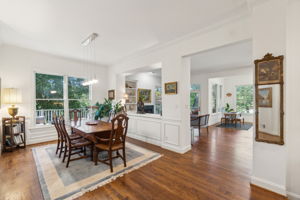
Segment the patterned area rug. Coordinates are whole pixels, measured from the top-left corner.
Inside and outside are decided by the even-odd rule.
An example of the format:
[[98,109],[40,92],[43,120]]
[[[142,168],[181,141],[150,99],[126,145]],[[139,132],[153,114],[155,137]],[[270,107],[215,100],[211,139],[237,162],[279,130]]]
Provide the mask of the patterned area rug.
[[[56,148],[56,144],[34,148],[32,149],[37,169],[39,180],[43,195],[45,200],[73,199],[78,197],[89,191],[95,190],[99,187],[104,185],[123,175],[141,167],[161,157],[161,155],[130,143],[126,143],[127,147],[126,148],[127,166],[125,169],[121,158],[114,159],[113,163],[114,169],[113,173],[110,172],[109,166],[99,162],[96,167],[90,158],[78,160],[70,162],[69,168],[65,168],[66,162],[62,164],[62,159],[59,159],[55,152]],[[107,157],[107,153],[103,152],[98,154],[103,160],[103,157]]]
[[249,130],[252,126],[252,124],[248,123],[244,123],[246,124],[237,124],[236,128],[235,125],[236,124],[225,124],[227,125],[223,124],[219,124],[215,126],[217,127],[226,128],[231,128],[241,130]]

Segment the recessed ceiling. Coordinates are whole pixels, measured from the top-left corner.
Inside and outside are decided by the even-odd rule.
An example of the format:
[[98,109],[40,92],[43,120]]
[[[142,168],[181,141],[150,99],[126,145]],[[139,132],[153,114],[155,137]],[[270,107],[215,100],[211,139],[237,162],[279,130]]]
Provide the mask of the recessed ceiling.
[[123,58],[139,51],[177,38],[198,30],[223,19],[236,15],[247,12],[247,0],[190,0],[186,1],[180,0],[21,0],[0,0],[0,41],[10,44],[57,55],[80,59],[84,58],[83,50],[80,45],[81,41],[95,31],[99,36],[96,41],[96,55],[98,63],[107,64],[111,64]]
[[191,72],[215,72],[230,69],[245,67],[249,67],[253,63],[252,58],[252,41],[245,41],[225,46],[207,51],[196,54],[191,57]]

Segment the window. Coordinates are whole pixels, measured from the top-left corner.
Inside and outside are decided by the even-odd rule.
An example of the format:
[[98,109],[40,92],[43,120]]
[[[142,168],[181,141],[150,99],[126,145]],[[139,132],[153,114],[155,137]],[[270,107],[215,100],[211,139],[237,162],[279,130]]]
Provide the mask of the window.
[[253,85],[243,85],[239,86],[236,86],[236,108],[237,112],[249,113],[253,113],[254,109],[252,108],[254,108],[253,104],[254,98],[253,91],[254,93]]
[[212,84],[211,101],[211,113],[213,113],[222,112],[222,105],[223,85],[217,84]]
[[89,104],[89,87],[87,86],[83,86],[82,84],[84,81],[85,80],[81,78],[69,77],[68,78],[68,92],[69,108],[72,109],[86,108]]
[[212,113],[216,113],[217,111],[217,100],[218,100],[217,98],[218,94],[217,92],[218,86],[217,84],[213,84],[212,87]]
[[160,114],[161,116],[162,112],[162,98],[161,96],[162,92],[162,88],[158,86],[156,86],[155,89],[155,114]]
[[[58,116],[68,114],[69,112],[66,108],[75,109],[82,109],[82,111],[86,111],[86,108],[89,104],[89,86],[81,86],[84,79],[80,78],[70,77],[37,73],[35,75],[36,97],[36,124],[50,124],[54,113]],[[66,98],[64,94],[68,94]],[[83,112],[84,114],[88,112]],[[67,84],[67,86],[64,85]]]
[[200,109],[200,84],[193,84],[191,85],[190,98],[190,106],[192,111]]

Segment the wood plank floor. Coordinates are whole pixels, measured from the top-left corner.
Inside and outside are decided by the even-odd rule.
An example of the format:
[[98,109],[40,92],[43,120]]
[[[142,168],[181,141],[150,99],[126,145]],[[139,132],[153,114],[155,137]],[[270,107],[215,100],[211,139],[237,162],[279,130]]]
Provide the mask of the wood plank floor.
[[[252,130],[248,131],[240,131],[229,129],[210,127],[210,132],[207,137],[205,129],[200,138],[196,137],[192,150],[183,155],[174,153],[155,146],[131,139],[127,139],[131,142],[146,148],[159,152],[164,155],[163,157],[108,184],[91,192],[87,193],[78,199],[82,200],[131,199],[136,199],[141,200],[145,199],[174,200],[191,200],[195,199],[206,200],[242,200],[246,199],[259,200],[277,200],[286,198],[249,184],[252,162]],[[30,145],[28,148],[18,150],[12,153],[7,153],[3,154],[0,160],[0,200],[41,200],[42,196],[33,158]]]

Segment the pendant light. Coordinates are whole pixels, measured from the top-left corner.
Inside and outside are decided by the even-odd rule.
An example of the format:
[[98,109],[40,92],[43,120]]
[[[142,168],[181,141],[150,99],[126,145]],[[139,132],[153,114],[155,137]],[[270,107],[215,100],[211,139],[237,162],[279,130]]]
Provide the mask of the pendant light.
[[[88,36],[85,40],[82,41],[81,45],[85,48],[87,55],[87,56],[86,62],[88,70],[90,68],[95,68],[95,66],[89,66],[89,63],[96,64],[96,51],[95,40],[98,36],[98,34],[96,33],[92,33],[92,34]],[[81,84],[84,86],[94,85],[94,84],[98,83],[98,81],[96,77],[96,73],[91,72],[94,70],[90,70],[91,73],[89,73],[94,75],[88,75],[89,78]],[[90,60],[89,62],[89,58],[90,56]]]

